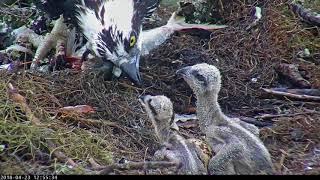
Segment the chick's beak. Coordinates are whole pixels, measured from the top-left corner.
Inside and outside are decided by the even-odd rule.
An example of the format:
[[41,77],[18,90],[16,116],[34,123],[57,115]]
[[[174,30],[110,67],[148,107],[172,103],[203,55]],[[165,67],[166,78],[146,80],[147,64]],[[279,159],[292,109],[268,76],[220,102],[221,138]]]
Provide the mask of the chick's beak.
[[124,63],[120,65],[120,68],[126,73],[130,80],[134,82],[135,84],[140,85],[142,84],[142,81],[141,76],[139,71],[139,67],[140,55],[138,54],[139,55],[134,55],[133,57],[129,59],[129,61]]
[[145,95],[141,95],[140,97],[139,95],[139,100],[141,101],[145,101],[144,100],[146,96]]
[[189,66],[182,68],[176,71],[176,75],[180,76],[178,77],[187,78],[188,76],[188,72],[190,68]]
[[150,96],[151,95],[142,95],[138,97],[138,100],[144,108],[146,108],[147,100]]

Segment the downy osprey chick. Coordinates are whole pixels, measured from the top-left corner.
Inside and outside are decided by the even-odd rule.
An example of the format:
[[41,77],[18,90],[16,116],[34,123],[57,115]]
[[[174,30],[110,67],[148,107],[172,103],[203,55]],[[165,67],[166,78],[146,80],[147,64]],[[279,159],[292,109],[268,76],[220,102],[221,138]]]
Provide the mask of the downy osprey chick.
[[209,160],[211,156],[211,151],[205,143],[200,140],[196,139],[186,139],[179,134],[179,132],[174,129],[174,122],[173,109],[172,102],[165,96],[152,96],[148,95],[141,98],[140,101],[153,125],[155,132],[156,136],[160,142],[163,148],[159,150],[155,153],[155,158],[160,160],[167,159],[171,161],[175,162],[179,165],[177,174],[208,174],[207,169],[207,165]]
[[270,155],[267,149],[259,138],[255,129],[249,126],[245,126],[238,121],[228,117],[222,112],[218,103],[218,96],[221,86],[221,78],[220,71],[215,66],[204,63],[191,66],[185,67],[177,71],[177,74],[183,77],[195,94],[197,98],[197,114],[201,131],[206,134],[206,140],[216,154],[210,161],[208,169],[210,174],[273,174],[274,170]]

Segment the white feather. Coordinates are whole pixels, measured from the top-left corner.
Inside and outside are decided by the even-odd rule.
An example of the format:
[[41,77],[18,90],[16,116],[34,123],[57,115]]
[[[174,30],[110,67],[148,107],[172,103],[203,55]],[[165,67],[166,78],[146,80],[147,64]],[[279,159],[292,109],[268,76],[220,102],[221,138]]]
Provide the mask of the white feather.
[[[79,24],[79,26],[83,29],[83,33],[90,43],[91,41],[92,48],[95,52],[96,56],[100,54],[97,52],[97,44],[94,42],[98,42],[98,34],[104,29],[108,30],[111,26],[113,29],[113,33],[110,34],[115,42],[118,34],[115,32],[122,32],[124,37],[130,38],[130,34],[132,30],[132,22],[131,22],[134,12],[134,4],[133,0],[107,0],[109,1],[104,1],[99,9],[98,13],[100,16],[100,12],[103,6],[105,10],[103,19],[104,25],[101,22],[96,16],[94,10],[85,7],[84,4],[85,4],[82,0],[82,5],[78,5],[78,7],[85,10],[85,12],[79,11],[79,15],[77,16]],[[122,43],[119,42],[117,49],[119,54],[119,50],[124,52],[124,47]],[[110,59],[117,58],[115,54],[112,53],[106,49]]]
[[131,22],[134,12],[134,5],[133,0],[109,0],[106,4],[105,8],[106,14],[105,12],[104,18],[107,24],[115,26],[116,25],[118,29],[119,30],[124,33],[124,37],[129,37],[132,29],[132,22]]

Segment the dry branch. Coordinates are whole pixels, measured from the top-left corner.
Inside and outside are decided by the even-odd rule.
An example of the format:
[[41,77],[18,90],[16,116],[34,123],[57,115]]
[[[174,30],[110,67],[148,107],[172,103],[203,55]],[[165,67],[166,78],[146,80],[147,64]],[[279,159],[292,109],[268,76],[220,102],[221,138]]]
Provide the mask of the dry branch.
[[269,119],[283,117],[291,117],[300,115],[313,114],[320,114],[320,112],[314,111],[309,111],[307,112],[300,113],[286,114],[279,114],[275,115],[273,114],[266,114],[258,116],[255,116],[255,118],[260,119]]
[[295,94],[287,92],[278,91],[278,90],[262,88],[262,90],[268,93],[273,95],[284,96],[297,99],[309,101],[320,101],[320,96],[315,96],[305,95]]
[[254,118],[246,117],[241,117],[239,118],[242,122],[243,121],[247,123],[249,123],[255,125],[259,127],[264,127],[273,125],[272,124],[272,122],[265,122],[259,121]]
[[320,89],[295,89],[279,88],[272,88],[272,90],[277,91],[289,93],[300,95],[318,96],[320,96]]

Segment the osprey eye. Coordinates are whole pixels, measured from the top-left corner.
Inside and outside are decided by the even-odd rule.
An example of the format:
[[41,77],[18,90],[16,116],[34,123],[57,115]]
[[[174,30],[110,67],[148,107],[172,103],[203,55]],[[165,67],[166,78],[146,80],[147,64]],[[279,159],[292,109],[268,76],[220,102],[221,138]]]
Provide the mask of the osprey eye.
[[133,47],[135,45],[136,41],[136,36],[132,35],[130,38],[130,47]]

